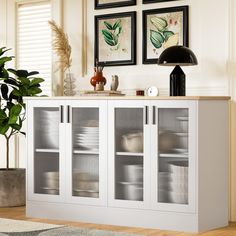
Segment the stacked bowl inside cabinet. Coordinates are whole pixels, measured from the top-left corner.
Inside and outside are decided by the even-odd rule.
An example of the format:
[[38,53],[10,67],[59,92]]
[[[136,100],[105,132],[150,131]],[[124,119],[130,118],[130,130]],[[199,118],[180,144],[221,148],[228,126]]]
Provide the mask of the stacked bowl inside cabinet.
[[87,197],[98,198],[99,196],[99,177],[90,173],[86,172],[82,172],[74,170],[73,173],[73,196]]
[[59,172],[57,171],[48,171],[43,173],[43,178],[44,186],[42,188],[44,193],[49,194],[58,195],[59,193]]
[[96,123],[92,123],[89,120],[85,126],[80,126],[78,130],[75,134],[75,146],[85,150],[96,151],[99,149],[99,131],[98,122]]
[[40,129],[41,135],[41,141],[43,142],[42,146],[46,148],[58,148],[59,146],[59,115],[58,111],[41,110],[40,117],[41,131]]
[[183,204],[187,204],[188,202],[188,161],[172,161],[168,163],[168,167],[170,176],[168,184],[169,184],[169,201],[173,203]]
[[143,198],[143,166],[140,164],[125,164],[123,167],[123,173],[124,181],[120,182],[121,185],[123,185],[124,193],[124,199],[128,200],[132,200],[141,201]]

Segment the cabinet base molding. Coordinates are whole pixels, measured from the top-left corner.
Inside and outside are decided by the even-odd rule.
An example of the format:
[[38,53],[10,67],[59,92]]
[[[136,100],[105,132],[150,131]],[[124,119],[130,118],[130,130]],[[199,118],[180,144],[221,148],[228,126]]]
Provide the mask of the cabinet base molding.
[[191,232],[195,233],[209,230],[221,227],[227,226],[229,222],[220,220],[219,222],[213,222],[205,227],[204,228],[198,225],[198,218],[197,214],[189,213],[170,212],[154,211],[153,210],[137,209],[118,208],[103,206],[92,206],[75,204],[55,203],[44,202],[34,201],[27,201],[26,208],[26,213],[27,217],[45,218],[57,220],[76,221],[91,223],[122,226],[133,227],[154,228],[162,230],[167,230]]

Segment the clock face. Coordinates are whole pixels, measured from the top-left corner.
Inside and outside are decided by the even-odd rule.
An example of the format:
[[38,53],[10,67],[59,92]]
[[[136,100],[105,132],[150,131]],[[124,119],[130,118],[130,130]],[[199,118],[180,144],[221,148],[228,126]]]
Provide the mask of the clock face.
[[152,86],[148,88],[147,91],[147,96],[157,96],[158,95],[158,91],[157,87],[153,86]]

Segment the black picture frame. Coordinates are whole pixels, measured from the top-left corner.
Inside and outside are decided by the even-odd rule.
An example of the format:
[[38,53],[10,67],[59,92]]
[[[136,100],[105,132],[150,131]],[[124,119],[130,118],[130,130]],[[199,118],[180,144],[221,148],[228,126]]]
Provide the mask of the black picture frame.
[[179,1],[177,0],[143,0],[143,4],[156,3],[164,2],[175,1]]
[[115,2],[113,1],[106,3],[100,3],[99,0],[95,0],[94,3],[95,4],[94,7],[96,10],[109,8],[122,7],[136,5],[136,0],[129,0],[119,1]]
[[[136,65],[136,12],[132,11],[132,12],[117,13],[113,14],[100,15],[96,15],[94,20],[95,20],[94,45],[94,64],[97,62],[105,65],[106,66]],[[118,23],[118,28],[110,30],[112,26],[113,27],[117,26]],[[107,28],[109,25],[110,29]],[[104,34],[104,30],[106,31]]]
[[[182,45],[188,47],[189,39],[188,35],[189,33],[189,6],[176,6],[178,7],[163,8],[148,10],[143,10],[143,48],[143,61],[142,59],[143,64],[156,64],[160,53],[168,46],[172,46],[171,43],[175,42],[174,46],[175,45]],[[166,21],[167,27],[166,25],[165,31],[159,31],[157,24],[151,20],[152,15],[155,17],[159,15],[159,19],[162,18]],[[178,13],[180,13],[178,20],[171,22],[171,16],[178,17]],[[178,27],[176,26],[181,27],[179,33],[176,29],[176,31],[172,30]],[[148,23],[148,17],[150,20]],[[182,26],[178,26],[179,23]],[[173,36],[171,39],[170,35]],[[178,39],[178,43],[176,43]],[[157,38],[153,37],[156,36]]]

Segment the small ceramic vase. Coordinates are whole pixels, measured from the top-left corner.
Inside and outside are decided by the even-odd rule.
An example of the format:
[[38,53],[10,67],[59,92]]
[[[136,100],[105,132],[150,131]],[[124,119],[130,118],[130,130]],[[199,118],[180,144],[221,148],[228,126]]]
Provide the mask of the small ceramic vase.
[[119,83],[118,76],[116,75],[112,75],[112,81],[110,87],[110,88],[112,91],[116,91],[118,87]]
[[103,73],[99,71],[99,72],[96,71],[94,75],[91,79],[90,81],[91,85],[95,88],[93,89],[96,90],[96,84],[101,83],[103,83],[104,86],[106,83],[106,79],[107,78],[103,77]]

